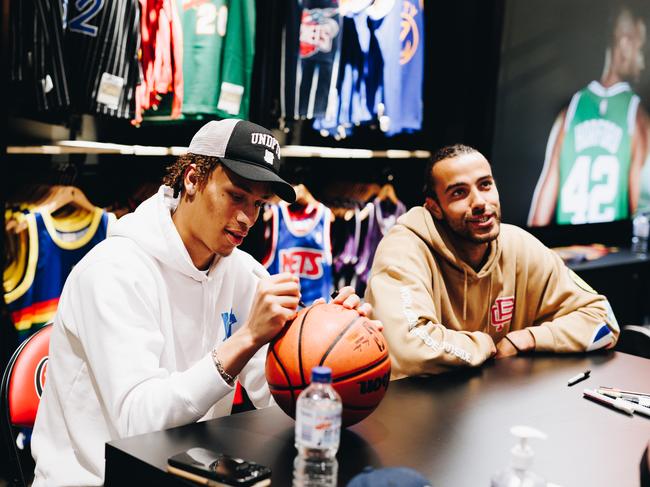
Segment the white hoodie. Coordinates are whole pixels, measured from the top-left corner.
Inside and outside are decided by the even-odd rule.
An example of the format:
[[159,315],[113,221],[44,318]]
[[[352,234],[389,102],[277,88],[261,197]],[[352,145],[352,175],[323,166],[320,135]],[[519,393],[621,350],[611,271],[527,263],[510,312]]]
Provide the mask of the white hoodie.
[[[32,449],[36,464],[35,486],[79,486],[102,485],[104,477],[104,451],[106,441],[169,428],[231,413],[233,391],[216,370],[210,352],[246,321],[259,278],[253,273],[266,274],[265,269],[249,255],[237,249],[229,256],[220,258],[206,273],[195,267],[171,219],[171,211],[177,204],[170,188],[162,186],[156,194],[113,225],[106,240],[99,244],[78,263],[66,281],[59,304],[51,340],[46,385],[39,407],[32,440]],[[266,347],[262,347],[238,376],[256,407],[269,406],[272,401],[264,376]]]

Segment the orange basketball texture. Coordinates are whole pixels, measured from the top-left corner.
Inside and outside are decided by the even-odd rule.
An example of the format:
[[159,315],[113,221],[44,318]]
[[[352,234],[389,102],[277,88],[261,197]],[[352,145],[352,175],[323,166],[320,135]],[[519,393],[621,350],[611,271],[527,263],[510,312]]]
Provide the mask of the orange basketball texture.
[[331,367],[333,386],[341,396],[343,405],[342,421],[344,426],[355,424],[369,415],[377,406],[386,392],[390,377],[391,364],[387,344],[381,332],[377,330],[367,317],[361,316],[355,311],[336,304],[316,304],[301,310],[296,317],[269,345],[266,363],[266,378],[271,392],[279,406],[290,416],[295,418],[295,405],[299,394],[310,383],[312,367],[319,365]]

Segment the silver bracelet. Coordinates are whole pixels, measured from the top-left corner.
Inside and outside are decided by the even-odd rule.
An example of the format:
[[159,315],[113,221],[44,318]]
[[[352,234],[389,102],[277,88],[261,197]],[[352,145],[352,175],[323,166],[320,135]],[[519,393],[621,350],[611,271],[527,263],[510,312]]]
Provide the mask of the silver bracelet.
[[225,370],[217,354],[217,350],[213,349],[211,353],[213,361],[217,370],[226,383],[232,386],[234,383],[236,378],[231,375],[227,372]]

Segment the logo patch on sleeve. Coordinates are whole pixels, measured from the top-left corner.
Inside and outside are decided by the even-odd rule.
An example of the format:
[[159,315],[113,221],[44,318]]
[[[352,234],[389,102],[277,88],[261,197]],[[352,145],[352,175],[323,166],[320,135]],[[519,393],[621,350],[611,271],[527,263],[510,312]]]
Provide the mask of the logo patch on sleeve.
[[592,351],[605,348],[611,348],[614,344],[614,336],[613,334],[607,325],[603,323],[595,330],[591,340],[591,344],[587,347],[587,351]]

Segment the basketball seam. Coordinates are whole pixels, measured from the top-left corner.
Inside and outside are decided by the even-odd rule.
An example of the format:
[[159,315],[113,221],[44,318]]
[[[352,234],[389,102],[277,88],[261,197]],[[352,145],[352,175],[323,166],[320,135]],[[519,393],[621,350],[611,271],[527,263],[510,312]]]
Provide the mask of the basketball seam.
[[[386,355],[364,368],[343,376],[331,380],[333,384],[343,381],[364,373],[384,363],[388,358],[388,353]],[[269,382],[268,384],[269,388],[272,388],[278,391],[287,391],[295,386],[289,385],[285,386],[277,384],[273,384]],[[276,353],[275,354],[275,349],[271,349],[276,360],[282,369],[283,373],[285,370]],[[291,383],[287,375],[287,384],[291,384]]]
[[[288,385],[288,389],[291,393],[292,402],[295,402],[294,388],[292,384],[289,376],[283,364],[279,358],[276,352],[275,347],[272,347],[271,350],[276,361],[283,373],[285,377],[286,381]],[[270,388],[272,384],[268,384]]]
[[345,334],[358,320],[362,318],[361,316],[356,316],[335,338],[330,345],[321,358],[320,363],[319,361],[319,366],[322,366],[324,362],[335,346]]
[[337,378],[332,380],[333,384],[334,383],[340,382],[364,373],[384,363],[389,358],[388,353],[387,355],[364,368],[354,372]]
[[353,406],[343,403],[342,405],[343,409],[351,410],[360,411],[374,410],[378,405],[378,404],[371,406]]
[[302,352],[302,341],[303,329],[307,316],[316,306],[311,306],[305,313],[300,324],[298,342],[298,362],[302,385],[301,383],[301,388],[305,388],[307,384],[305,379],[303,367]]
[[[351,373],[344,376],[338,377],[332,380],[332,383],[337,383],[362,374],[378,366],[383,364],[390,357],[387,355],[383,357],[364,368]],[[289,390],[296,387],[290,385],[286,386],[272,383],[268,383],[269,388],[272,388],[276,390],[281,391]],[[272,349],[273,352],[284,373],[284,371],[281,363],[278,359],[274,349]],[[287,383],[291,384],[290,383],[287,377]]]

